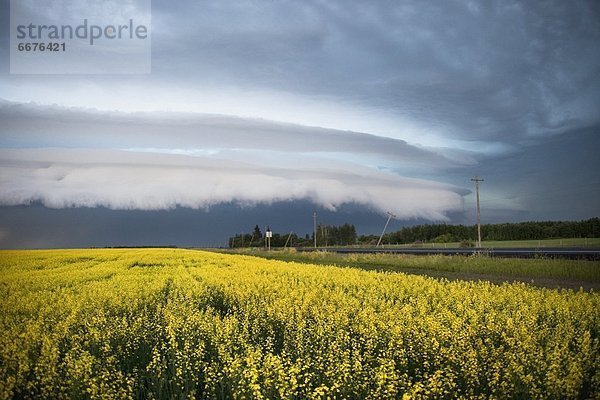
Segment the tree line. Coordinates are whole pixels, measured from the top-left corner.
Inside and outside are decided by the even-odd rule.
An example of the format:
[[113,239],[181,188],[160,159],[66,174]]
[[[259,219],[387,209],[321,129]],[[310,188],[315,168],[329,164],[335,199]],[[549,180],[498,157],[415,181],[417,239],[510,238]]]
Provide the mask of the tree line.
[[[593,238],[600,237],[600,217],[581,221],[534,221],[515,223],[487,224],[481,225],[482,241],[535,240],[558,238],[571,238],[584,237]],[[385,234],[382,243],[403,244],[423,242],[433,242],[437,243],[452,242],[467,242],[477,240],[477,225],[424,224],[410,227],[405,227],[397,231]],[[378,240],[378,236],[371,235],[359,237],[359,242],[365,244]]]
[[[595,238],[600,237],[600,218],[596,217],[587,220],[579,221],[534,221],[515,223],[487,224],[481,225],[482,240],[487,241],[522,240],[538,240],[556,238],[575,238],[580,237]],[[433,242],[437,243],[460,242],[468,243],[477,239],[477,225],[424,224],[408,227],[404,227],[399,230],[385,234],[382,240],[383,244],[403,244]],[[379,235],[364,235],[358,236],[354,225],[348,223],[338,226],[322,224],[317,226],[316,235],[317,247],[356,245],[375,245],[379,239]],[[272,232],[271,247],[307,247],[314,246],[314,234],[300,236],[292,232],[287,234]],[[233,248],[266,246],[266,238],[257,224],[251,233],[239,234],[229,238],[229,246]]]
[[[322,224],[318,225],[316,231],[316,242],[318,247],[335,246],[344,246],[356,244],[358,239],[356,229],[354,225],[347,223],[339,226]],[[314,246],[315,241],[314,234],[307,234],[300,236],[293,232],[287,233],[279,233],[273,232],[270,241],[271,247],[305,247]],[[254,247],[265,247],[267,244],[267,239],[257,224],[252,233],[238,234],[229,238],[229,248]]]

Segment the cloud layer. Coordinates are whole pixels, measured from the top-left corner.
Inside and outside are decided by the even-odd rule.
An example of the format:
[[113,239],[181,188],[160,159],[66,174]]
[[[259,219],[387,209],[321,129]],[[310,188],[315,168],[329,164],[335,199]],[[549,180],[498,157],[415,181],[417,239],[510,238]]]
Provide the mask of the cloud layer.
[[[223,202],[250,204],[306,199],[330,209],[346,203],[358,203],[379,212],[392,211],[404,218],[418,217],[440,221],[462,208],[463,198],[471,211],[475,197],[460,187],[470,186],[469,177],[480,173],[485,179],[484,203],[497,209],[497,219],[590,217],[599,213],[588,188],[598,180],[598,157],[588,154],[599,144],[600,64],[600,8],[597,1],[551,1],[455,2],[389,1],[349,2],[340,0],[289,2],[197,0],[152,1],[153,73],[141,76],[26,76],[0,75],[0,118],[0,206],[40,202],[50,207],[101,206],[117,209],[167,209],[178,206],[204,208]],[[8,8],[0,10],[0,24],[8,27]],[[0,47],[8,44],[6,29]],[[54,12],[37,7],[42,15]]]
[[0,205],[18,205],[39,202],[51,208],[104,206],[113,209],[161,210],[178,207],[207,208],[216,204],[231,202],[246,205],[293,200],[309,200],[330,210],[345,204],[359,204],[381,212],[392,211],[402,218],[423,218],[433,220],[447,220],[446,213],[462,210],[464,191],[448,185],[396,176],[359,167],[340,164],[337,169],[299,166],[293,169],[281,168],[269,168],[251,163],[242,163],[227,159],[100,150],[4,150],[0,151]]
[[386,160],[407,166],[442,168],[475,163],[467,152],[450,158],[440,152],[411,145],[402,140],[378,136],[371,134],[314,127],[264,120],[222,115],[165,112],[145,113],[103,112],[92,110],[10,102],[0,99],[0,120],[3,125],[3,133],[0,137],[0,145],[18,147],[79,147],[128,149],[129,148],[180,149],[191,153],[195,151],[252,150],[297,153],[329,154],[334,153],[346,154],[353,158],[369,157],[378,160]]
[[325,208],[334,209],[344,204],[359,204],[382,213],[390,210],[402,218],[421,218],[446,221],[448,212],[460,211],[466,190],[434,181],[408,178],[385,170],[437,170],[457,167],[473,161],[464,154],[458,162],[433,151],[412,146],[403,141],[366,134],[216,115],[169,113],[119,113],[5,102],[0,103],[0,120],[6,133],[0,137],[0,175],[0,205],[18,205],[39,202],[49,207],[105,207],[113,209],[131,209],[152,210],[180,207],[205,208],[222,203],[249,205],[282,201],[309,200]]
[[152,11],[153,36],[152,75],[137,77],[106,76],[84,77],[0,77],[0,89],[8,99],[24,102],[32,101],[125,110],[174,110],[247,116],[368,133],[427,145],[479,151],[504,149],[600,123],[596,107],[600,100],[600,82],[597,78],[600,55],[597,44],[600,40],[599,9],[596,1],[579,1],[573,4],[558,0],[545,2],[511,1],[489,4],[474,2],[402,2],[374,1],[356,4],[340,1],[265,2],[261,0],[245,0],[224,3],[218,0],[188,0],[173,2],[154,0]]

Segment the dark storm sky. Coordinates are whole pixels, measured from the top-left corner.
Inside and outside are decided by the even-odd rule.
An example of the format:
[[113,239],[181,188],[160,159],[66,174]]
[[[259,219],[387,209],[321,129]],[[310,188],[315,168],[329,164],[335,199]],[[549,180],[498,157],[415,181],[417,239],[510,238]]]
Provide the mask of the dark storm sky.
[[600,112],[600,7],[597,1],[505,1],[501,2],[341,1],[152,1],[152,74],[143,75],[15,75],[9,73],[9,1],[3,0],[0,12],[1,39],[0,100],[0,247],[29,247],[139,244],[220,245],[231,232],[250,231],[255,224],[277,226],[281,232],[309,233],[312,209],[317,209],[327,223],[354,222],[363,234],[380,230],[387,210],[399,215],[395,226],[425,221],[474,223],[472,175],[482,175],[483,222],[541,219],[582,219],[600,215]]

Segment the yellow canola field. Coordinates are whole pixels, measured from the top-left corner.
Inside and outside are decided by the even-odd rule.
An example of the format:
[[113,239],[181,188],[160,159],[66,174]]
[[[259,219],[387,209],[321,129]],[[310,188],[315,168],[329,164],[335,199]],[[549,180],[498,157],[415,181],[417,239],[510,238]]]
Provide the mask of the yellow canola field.
[[482,282],[451,282],[416,276],[272,261],[252,257],[175,249],[123,249],[111,250],[1,251],[0,261],[0,398],[140,398],[292,399],[487,398],[598,398],[600,394],[600,296],[596,293],[532,288],[523,284],[494,285]]

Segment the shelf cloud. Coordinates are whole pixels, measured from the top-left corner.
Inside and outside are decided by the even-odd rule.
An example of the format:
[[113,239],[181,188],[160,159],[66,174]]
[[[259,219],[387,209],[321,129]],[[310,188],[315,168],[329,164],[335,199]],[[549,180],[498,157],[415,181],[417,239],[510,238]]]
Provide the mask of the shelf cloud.
[[[231,205],[251,220],[272,208],[335,210],[342,215],[344,207],[382,214],[390,210],[406,223],[428,221],[474,224],[475,195],[469,178],[482,175],[482,218],[484,222],[545,219],[584,219],[599,215],[599,186],[600,100],[599,3],[595,1],[548,1],[458,2],[305,0],[300,2],[152,0],[152,70],[151,74],[31,75],[0,74],[0,207],[6,216],[18,209],[10,226],[0,222],[0,232],[15,238],[23,225],[35,230],[35,220],[47,218],[50,227],[59,224],[51,215],[77,213],[122,215],[162,214],[138,210],[169,210],[221,218],[217,210]],[[90,9],[80,5],[59,12],[41,3],[34,11],[44,16],[79,18]],[[0,57],[9,65],[9,29],[5,29],[0,42]],[[8,1],[0,5],[0,26],[10,26]],[[301,226],[284,212],[277,223]],[[234,220],[229,229],[247,229]],[[372,225],[356,226],[373,233]]]
[[294,168],[272,167],[219,157],[127,152],[114,150],[48,149],[0,150],[0,204],[6,206],[39,203],[51,208],[82,207],[103,207],[120,210],[157,210],[184,207],[206,209],[220,203],[234,203],[246,206],[283,201],[308,200],[331,211],[345,204],[359,204],[379,212],[391,211],[403,218],[422,218],[432,220],[447,220],[446,213],[462,210],[464,190],[453,186],[429,181],[406,178],[350,164],[329,162],[322,166],[314,162]]
[[386,163],[396,168],[437,170],[456,167],[472,161],[466,156],[458,161],[433,151],[407,144],[403,141],[368,134],[218,115],[170,113],[134,113],[108,112],[5,102],[0,103],[0,119],[7,133],[1,139],[4,149],[0,150],[0,205],[19,205],[39,202],[50,208],[104,206],[113,209],[159,210],[179,207],[204,208],[223,203],[250,205],[282,201],[309,200],[329,210],[352,202],[380,212],[391,211],[404,218],[422,218],[432,220],[447,220],[447,213],[462,210],[463,196],[470,192],[454,186],[429,180],[404,177],[385,168]]

